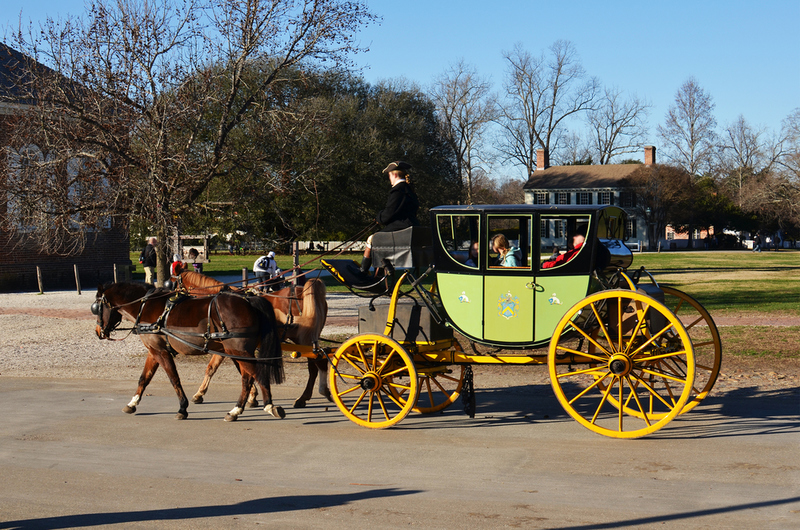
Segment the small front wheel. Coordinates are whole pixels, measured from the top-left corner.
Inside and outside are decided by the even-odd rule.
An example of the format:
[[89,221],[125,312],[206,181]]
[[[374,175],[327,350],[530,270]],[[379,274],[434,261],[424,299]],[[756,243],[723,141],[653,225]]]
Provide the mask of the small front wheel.
[[[596,293],[579,302],[564,315],[555,330],[548,354],[548,363],[552,387],[558,399],[568,414],[590,430],[607,436],[619,438],[637,438],[654,432],[666,425],[682,411],[692,393],[695,374],[695,360],[691,339],[679,319],[663,304],[644,294],[627,290],[613,290]],[[684,369],[680,372],[663,368],[662,362],[675,360]]]
[[[406,417],[416,403],[419,391],[418,376],[411,357],[400,344],[393,339],[384,335],[367,333],[353,337],[341,345],[334,355],[329,373],[329,382],[333,400],[345,416],[356,424],[370,428],[386,428],[396,424]],[[397,395],[403,395],[406,399],[399,399]]]

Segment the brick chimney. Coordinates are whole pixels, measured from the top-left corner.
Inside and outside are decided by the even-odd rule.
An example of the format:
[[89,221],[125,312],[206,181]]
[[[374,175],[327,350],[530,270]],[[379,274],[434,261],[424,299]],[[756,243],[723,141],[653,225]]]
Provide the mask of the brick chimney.
[[549,160],[549,154],[548,150],[540,147],[537,151],[537,170],[542,170],[546,169],[550,167]]
[[656,148],[653,146],[644,146],[644,164],[650,166],[654,165],[656,162]]

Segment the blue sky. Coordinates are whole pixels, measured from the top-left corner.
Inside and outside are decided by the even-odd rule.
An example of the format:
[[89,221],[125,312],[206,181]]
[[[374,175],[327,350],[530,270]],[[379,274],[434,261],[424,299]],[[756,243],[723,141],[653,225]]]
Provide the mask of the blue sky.
[[[514,0],[367,0],[372,11],[384,19],[360,33],[362,44],[371,49],[355,59],[367,81],[403,77],[427,88],[436,76],[461,58],[494,81],[496,91],[501,89],[505,67],[501,53],[519,44],[536,55],[559,39],[572,41],[588,74],[598,77],[602,83],[649,100],[653,105],[650,116],[651,144],[658,145],[654,127],[662,122],[679,86],[692,76],[716,103],[715,115],[721,127],[743,115],[750,124],[778,131],[784,118],[800,104],[800,0],[720,1],[701,0],[658,2],[562,0],[558,2]],[[41,21],[48,15],[82,12],[84,0],[4,0],[5,25],[15,24],[21,8],[25,20]]]

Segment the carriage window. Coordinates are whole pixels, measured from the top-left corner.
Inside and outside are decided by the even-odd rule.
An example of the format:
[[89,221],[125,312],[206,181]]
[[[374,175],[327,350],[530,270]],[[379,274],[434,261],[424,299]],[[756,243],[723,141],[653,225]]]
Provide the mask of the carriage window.
[[530,244],[531,222],[530,216],[488,216],[488,239],[487,243],[489,268],[501,268],[505,267],[520,268],[530,268]]
[[479,265],[476,255],[470,256],[470,249],[478,242],[479,224],[479,215],[464,215],[455,214],[451,215],[437,215],[438,234],[442,247],[450,257],[454,261],[465,267],[477,269]]
[[[583,215],[543,215],[541,219],[540,240],[539,250],[542,263],[541,268],[549,268],[558,267],[570,261],[582,248],[582,244],[576,249],[573,244],[577,241],[582,243],[587,233],[589,226],[590,217]],[[580,238],[575,238],[575,234],[582,234]]]

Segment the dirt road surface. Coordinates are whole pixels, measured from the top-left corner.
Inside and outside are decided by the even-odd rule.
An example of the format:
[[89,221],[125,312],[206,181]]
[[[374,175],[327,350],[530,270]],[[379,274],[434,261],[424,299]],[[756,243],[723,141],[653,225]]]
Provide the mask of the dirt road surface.
[[[222,420],[240,391],[232,365],[223,365],[203,405],[190,405],[188,420],[176,421],[177,399],[164,374],[158,373],[134,416],[120,412],[133,393],[144,357],[134,337],[119,343],[101,342],[92,336],[91,298],[83,297],[59,308],[75,314],[52,314],[38,298],[15,301],[2,294],[0,301],[0,418],[0,529],[13,528],[398,528],[731,528],[800,529],[800,391],[794,368],[784,375],[778,363],[768,366],[724,365],[720,383],[701,405],[654,434],[639,440],[614,440],[589,432],[566,415],[554,396],[543,367],[476,367],[475,381],[478,407],[474,420],[463,414],[459,403],[434,416],[411,415],[393,429],[374,431],[356,426],[318,395],[303,409],[291,409],[305,379],[305,364],[287,363],[288,382],[275,388],[276,403],[286,408],[287,417],[281,421],[251,408],[234,424]],[[179,359],[178,369],[187,392],[192,393],[202,377],[205,359]],[[339,326],[353,325],[341,313]]]

